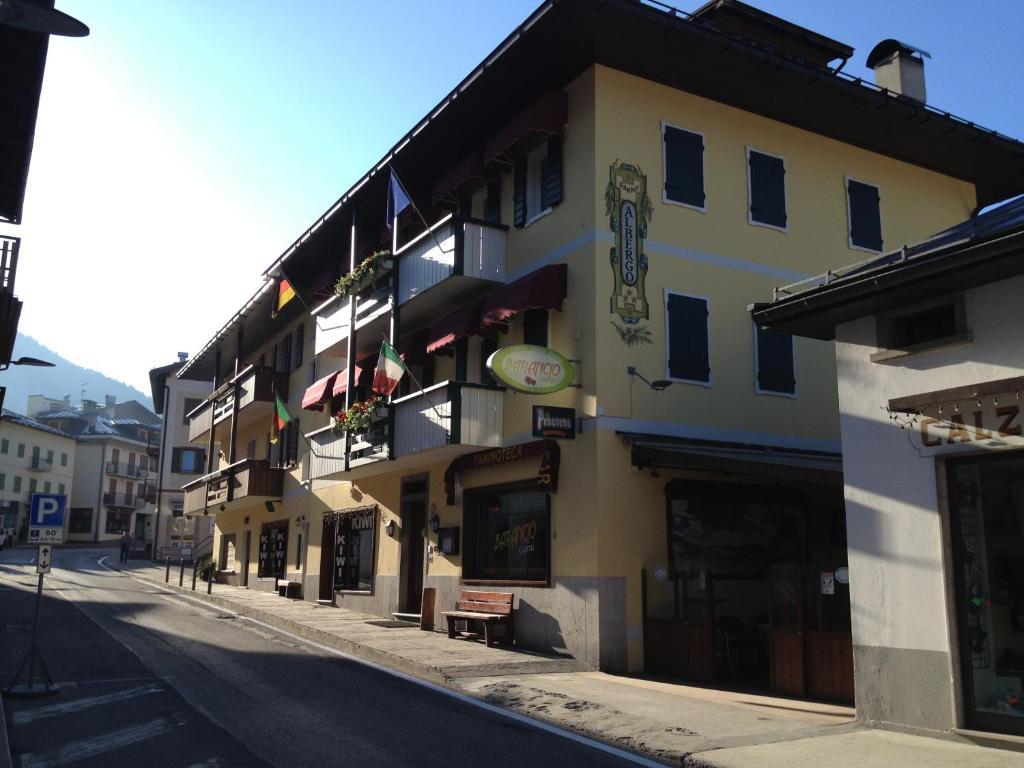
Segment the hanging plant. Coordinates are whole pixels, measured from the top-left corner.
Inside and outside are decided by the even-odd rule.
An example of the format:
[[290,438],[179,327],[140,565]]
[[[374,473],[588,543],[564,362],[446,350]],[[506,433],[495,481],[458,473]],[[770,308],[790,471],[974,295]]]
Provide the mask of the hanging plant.
[[339,278],[334,287],[334,291],[337,296],[346,297],[350,295],[368,279],[374,279],[381,271],[391,268],[392,264],[391,252],[387,249],[376,251],[362,261],[349,273]]
[[384,397],[378,395],[374,395],[366,400],[354,402],[347,410],[340,411],[334,415],[333,432],[340,437],[346,432],[353,434],[367,433],[377,413],[377,409],[385,407]]

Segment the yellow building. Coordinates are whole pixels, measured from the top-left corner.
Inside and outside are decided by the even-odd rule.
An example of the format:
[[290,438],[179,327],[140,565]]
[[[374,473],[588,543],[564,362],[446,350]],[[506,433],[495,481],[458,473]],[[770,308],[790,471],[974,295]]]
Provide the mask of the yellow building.
[[[851,699],[849,612],[833,348],[828,344],[756,332],[746,307],[772,287],[920,237],[1020,188],[1021,145],[930,109],[912,94],[880,89],[829,68],[853,49],[737,2],[711,3],[691,17],[632,2],[577,2],[544,5],[266,270],[263,286],[178,374],[215,380],[216,393],[192,414],[191,438],[209,449],[209,474],[186,487],[186,511],[217,515],[216,557],[225,578],[266,590],[291,581],[305,598],[371,612],[419,614],[424,586],[435,589],[437,611],[450,610],[464,587],[515,592],[517,643],[563,653],[608,670],[646,670],[833,699]],[[572,363],[575,385],[544,396],[515,392],[484,365],[494,351],[521,344],[554,349]],[[392,398],[347,432],[334,431],[330,415],[367,401],[382,338],[392,339],[410,371]],[[391,169],[416,205],[399,214],[394,253],[384,225]],[[268,442],[275,392],[296,419],[275,446]],[[282,289],[299,294],[271,318]],[[901,48],[878,67],[885,68],[914,54]],[[576,432],[574,439],[553,438],[548,427]]]

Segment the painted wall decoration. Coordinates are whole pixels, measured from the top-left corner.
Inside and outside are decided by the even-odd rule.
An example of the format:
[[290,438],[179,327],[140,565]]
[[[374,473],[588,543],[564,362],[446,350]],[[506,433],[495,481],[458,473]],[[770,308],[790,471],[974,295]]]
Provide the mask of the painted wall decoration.
[[646,281],[648,262],[644,249],[648,223],[652,217],[653,207],[647,192],[647,177],[638,166],[617,161],[610,165],[609,182],[605,192],[606,213],[615,241],[609,253],[613,277],[613,290],[610,302],[611,312],[619,317],[622,322],[610,321],[628,347],[641,343],[652,343],[651,334],[644,321],[649,320],[649,305],[646,294]]

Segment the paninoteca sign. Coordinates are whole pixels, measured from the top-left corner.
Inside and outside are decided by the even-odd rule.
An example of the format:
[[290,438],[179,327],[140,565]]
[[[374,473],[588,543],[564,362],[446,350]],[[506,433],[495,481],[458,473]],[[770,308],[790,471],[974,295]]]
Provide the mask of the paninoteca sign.
[[573,385],[575,372],[570,361],[558,352],[546,347],[535,345],[514,345],[497,350],[487,360],[487,367],[498,380],[514,390],[528,394],[552,394]]

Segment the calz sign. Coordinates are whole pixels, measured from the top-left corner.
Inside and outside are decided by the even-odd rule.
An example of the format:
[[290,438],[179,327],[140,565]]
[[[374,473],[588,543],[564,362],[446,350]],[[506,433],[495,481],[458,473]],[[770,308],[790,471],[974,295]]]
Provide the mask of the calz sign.
[[550,437],[562,439],[575,439],[576,429],[575,409],[562,407],[533,406],[533,437]]
[[66,494],[33,494],[29,520],[29,543],[46,544],[59,544],[63,542],[66,512]]

